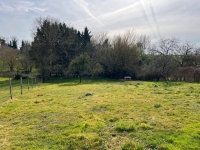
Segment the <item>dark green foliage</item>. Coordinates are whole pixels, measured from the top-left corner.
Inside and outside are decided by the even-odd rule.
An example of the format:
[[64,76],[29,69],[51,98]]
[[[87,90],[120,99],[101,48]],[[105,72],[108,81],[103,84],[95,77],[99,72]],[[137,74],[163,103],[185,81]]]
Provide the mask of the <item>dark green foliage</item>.
[[86,52],[87,48],[86,50],[86,46],[90,43],[90,40],[92,36],[90,34],[92,33],[87,29],[89,28],[85,27],[84,31],[81,36],[82,48],[82,53]]
[[[63,76],[65,71],[68,67],[70,63],[74,58],[80,54],[82,54],[87,51],[87,46],[89,42],[90,44],[91,33],[86,26],[85,30],[82,34],[78,31],[72,27],[68,27],[65,23],[61,23],[55,19],[53,18],[44,18],[46,19],[38,18],[40,19],[36,20],[39,26],[37,28],[35,32],[35,35],[34,40],[32,43],[32,47],[30,52],[32,57],[36,65],[43,77],[43,81],[47,80],[52,74],[56,75],[57,76]],[[81,74],[79,73],[83,70],[80,70],[78,74]]]
[[25,45],[25,43],[22,39],[22,41],[20,49],[22,51]]
[[81,82],[82,76],[88,74],[89,64],[90,60],[89,56],[85,53],[86,54],[82,54],[78,56],[74,59],[71,62],[69,66],[69,71],[68,73],[72,75],[76,75],[79,76],[80,80],[80,84]]
[[[18,49],[17,44],[17,38],[13,37],[7,44],[4,38],[0,38],[0,71],[10,68],[10,71],[25,72],[30,73],[34,67],[42,76],[44,82],[52,76],[70,76],[66,72],[70,72],[71,68],[69,68],[73,61],[82,54],[83,55],[87,54],[90,59],[86,69],[84,71],[77,69],[72,72],[80,77],[83,75],[87,75],[88,77],[101,76],[112,78],[124,78],[124,76],[131,76],[132,79],[155,81],[179,81],[200,82],[200,49],[195,47],[194,44],[187,42],[183,44],[176,38],[162,38],[156,43],[151,43],[149,37],[143,35],[139,36],[135,34],[135,32],[130,31],[123,35],[113,36],[111,41],[106,34],[97,35],[98,39],[92,36],[91,32],[86,26],[82,32],[57,20],[57,19],[50,17],[45,18],[38,18],[35,22],[34,40],[30,43],[24,40],[22,41],[19,55],[14,57],[15,52],[11,51],[14,49]],[[4,51],[4,47],[12,49],[6,55],[14,56],[11,58],[5,58]]]
[[26,77],[28,76],[23,76],[19,74],[16,74],[14,77],[14,79],[20,79],[22,77],[24,79],[28,78]]
[[6,43],[5,39],[4,38],[0,38],[0,45],[5,45]]
[[14,49],[18,49],[17,44],[17,38],[15,37],[14,36],[8,45],[10,47]]
[[44,80],[48,79],[52,74],[54,74],[62,76],[67,68],[72,59],[73,59],[80,53],[83,48],[81,45],[84,45],[84,39],[85,37],[88,41],[88,35],[83,34],[84,36],[81,35],[77,30],[72,27],[67,27],[65,23],[60,23],[56,20],[51,18],[48,18],[44,19],[38,19],[37,21],[40,26],[36,29],[34,40],[32,44],[31,53],[32,59],[34,60],[42,75]]

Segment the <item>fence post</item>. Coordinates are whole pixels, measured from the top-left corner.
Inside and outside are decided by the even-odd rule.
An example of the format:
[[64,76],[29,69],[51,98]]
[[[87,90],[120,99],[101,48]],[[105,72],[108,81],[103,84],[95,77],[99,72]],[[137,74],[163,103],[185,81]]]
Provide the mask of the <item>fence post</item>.
[[21,96],[22,94],[22,77],[20,77],[20,82],[21,92]]
[[11,79],[9,79],[10,91],[10,96],[12,100],[12,88]]
[[33,87],[33,78],[31,78],[32,84],[32,89]]
[[27,77],[28,83],[28,92],[29,90],[29,77]]

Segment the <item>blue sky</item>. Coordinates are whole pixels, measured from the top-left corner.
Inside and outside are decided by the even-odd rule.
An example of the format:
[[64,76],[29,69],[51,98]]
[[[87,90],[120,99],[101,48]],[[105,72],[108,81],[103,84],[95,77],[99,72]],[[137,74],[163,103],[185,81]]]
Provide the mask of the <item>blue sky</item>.
[[180,38],[181,41],[189,41],[200,46],[200,4],[199,0],[0,0],[0,37],[8,37],[16,36],[20,42],[22,40],[27,40],[31,41],[33,39],[32,32],[35,18],[42,17],[52,16],[67,24],[71,25],[82,32],[86,25],[92,32],[92,34],[106,33],[109,35],[113,35],[122,34],[128,30],[135,30],[139,34],[144,34],[148,36],[153,40],[163,37],[174,37]]

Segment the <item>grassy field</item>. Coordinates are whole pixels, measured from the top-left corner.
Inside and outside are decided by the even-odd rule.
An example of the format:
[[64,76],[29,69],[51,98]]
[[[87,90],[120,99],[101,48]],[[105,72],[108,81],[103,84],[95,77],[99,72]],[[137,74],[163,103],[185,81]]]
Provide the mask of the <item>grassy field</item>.
[[[200,150],[200,84],[196,83],[184,83],[174,82],[170,83],[133,81],[121,82],[117,80],[99,79],[84,79],[80,85],[78,79],[68,79],[52,80],[47,83],[39,84],[35,87],[25,91],[22,96],[20,92],[16,92],[12,100],[5,94],[10,92],[4,86],[2,79],[0,79],[1,86],[0,87],[0,101],[0,149],[8,150],[13,149],[62,150],[142,150],[149,150],[153,149],[164,150]],[[19,88],[14,87],[14,90]]]

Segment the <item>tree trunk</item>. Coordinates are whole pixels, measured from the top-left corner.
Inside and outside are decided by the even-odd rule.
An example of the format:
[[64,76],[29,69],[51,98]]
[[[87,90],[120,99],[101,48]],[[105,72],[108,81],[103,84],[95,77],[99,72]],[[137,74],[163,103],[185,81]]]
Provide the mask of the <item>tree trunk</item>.
[[13,72],[14,68],[11,64],[10,69],[11,72],[12,70]]
[[80,80],[79,82],[80,84],[82,80],[82,76],[80,74],[79,78]]

